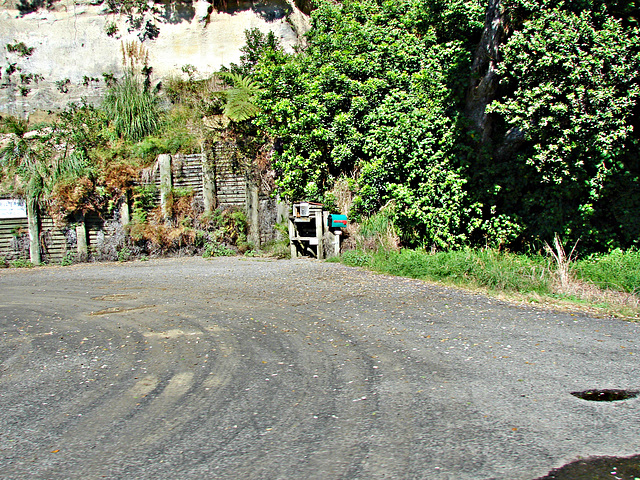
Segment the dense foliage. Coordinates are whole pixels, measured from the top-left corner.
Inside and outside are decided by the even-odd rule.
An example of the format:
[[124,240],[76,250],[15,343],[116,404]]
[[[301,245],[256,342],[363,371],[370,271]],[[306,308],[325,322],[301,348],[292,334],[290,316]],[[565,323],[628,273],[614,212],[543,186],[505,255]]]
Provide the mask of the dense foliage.
[[525,18],[504,45],[500,72],[504,89],[502,98],[489,109],[502,120],[504,127],[501,132],[518,132],[522,137],[521,148],[508,157],[493,156],[485,167],[497,181],[491,186],[499,192],[495,198],[503,211],[519,215],[527,237],[550,238],[555,231],[567,238],[579,239],[596,250],[638,244],[638,204],[640,191],[638,187],[638,98],[640,94],[640,42],[636,27],[626,26],[631,16],[620,18],[615,15],[630,13],[615,2],[517,2],[518,12]]
[[468,86],[472,83],[471,65],[484,29],[486,2],[450,0],[423,2],[408,0],[387,2],[347,0],[339,4],[322,1],[312,15],[313,28],[307,36],[307,48],[289,56],[274,48],[264,53],[254,71],[256,80],[263,86],[262,111],[257,123],[275,140],[275,166],[280,192],[290,198],[323,201],[340,177],[350,177],[355,188],[352,215],[368,215],[389,204],[394,212],[394,221],[405,244],[450,248],[466,244],[486,244],[516,248],[537,248],[557,232],[569,241],[580,238],[584,249],[600,250],[637,245],[640,233],[637,130],[640,59],[635,3],[606,0],[513,0],[498,3],[500,16],[487,26],[502,29],[498,72],[501,82],[494,101],[486,111],[494,126],[488,135],[474,131],[464,112]]
[[279,53],[267,58],[255,75],[267,89],[260,123],[277,141],[279,148],[275,162],[278,185],[286,196],[320,201],[342,175],[357,178],[358,189],[353,214],[372,213],[391,201],[395,206],[395,221],[405,242],[428,243],[444,248],[462,244],[473,211],[460,169],[460,138],[463,133],[458,108],[463,100],[471,56],[469,52],[481,32],[482,8],[476,2],[456,3],[454,11],[436,3],[407,1],[378,3],[367,1],[340,4],[322,3],[313,14],[313,28],[307,37],[308,47],[300,54],[289,56]]
[[[280,196],[292,200],[316,200],[331,206],[340,195],[351,219],[363,219],[383,210],[403,245],[445,250],[474,245],[537,251],[557,233],[568,243],[580,240],[581,254],[640,246],[640,42],[638,2],[623,0],[347,0],[340,2],[317,0],[305,46],[286,54],[274,35],[248,30],[239,65],[233,64],[220,73],[204,77],[191,66],[183,66],[184,75],[164,80],[162,90],[152,87],[148,54],[139,44],[122,44],[125,75],[111,86],[102,108],[71,106],[50,129],[27,139],[24,129],[17,132],[3,156],[6,182],[25,195],[28,189],[57,208],[71,212],[97,208],[109,195],[111,204],[134,185],[132,179],[160,153],[202,151],[221,139],[235,139],[244,159],[253,159],[269,185],[274,181]],[[471,104],[478,92],[484,92],[483,112],[481,126]],[[6,48],[13,55],[28,55],[32,51],[18,40]],[[49,158],[63,159],[67,173],[59,176]],[[115,2],[128,14],[145,3]],[[500,81],[484,90],[475,87],[493,79]],[[47,154],[62,144],[66,148],[62,155]]]

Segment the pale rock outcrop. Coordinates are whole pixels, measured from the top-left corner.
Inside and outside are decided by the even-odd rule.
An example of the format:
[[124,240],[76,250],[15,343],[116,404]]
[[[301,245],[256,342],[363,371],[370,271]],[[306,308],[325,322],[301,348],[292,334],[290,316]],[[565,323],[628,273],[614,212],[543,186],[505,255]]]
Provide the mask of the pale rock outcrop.
[[[70,102],[85,98],[90,102],[97,103],[107,89],[104,74],[119,76],[122,72],[121,42],[139,41],[141,30],[128,31],[126,17],[110,14],[104,4],[98,5],[82,1],[62,0],[54,3],[49,10],[43,9],[23,15],[13,4],[0,7],[0,113],[26,117],[37,111],[60,111]],[[159,29],[159,35],[154,39],[145,38],[143,44],[149,51],[153,77],[156,81],[173,74],[180,75],[182,66],[193,65],[201,75],[211,74],[222,66],[239,61],[246,29],[257,28],[264,32],[273,31],[287,50],[291,52],[308,27],[308,20],[295,6],[293,0],[287,0],[291,8],[288,18],[277,14],[269,16],[253,8],[237,9],[232,13],[212,11],[210,2],[199,0],[191,4],[187,12],[174,12],[163,22],[154,22]],[[7,51],[6,45],[20,43],[35,48],[29,57]],[[117,34],[108,36],[105,30],[109,23],[117,26]],[[37,76],[26,83],[20,74]],[[15,71],[9,75],[13,63]],[[276,10],[282,2],[273,5]]]

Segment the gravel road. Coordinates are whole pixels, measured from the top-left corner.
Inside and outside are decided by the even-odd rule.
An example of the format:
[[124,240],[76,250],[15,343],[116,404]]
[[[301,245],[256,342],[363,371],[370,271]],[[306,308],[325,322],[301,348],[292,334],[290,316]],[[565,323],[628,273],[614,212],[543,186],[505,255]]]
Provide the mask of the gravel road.
[[533,480],[574,459],[596,455],[629,456],[640,452],[640,398],[614,402],[592,402],[573,397],[570,392],[599,388],[640,390],[639,324],[514,305],[483,296],[307,259],[290,260],[177,258],[125,263],[0,270],[0,479],[478,479]]

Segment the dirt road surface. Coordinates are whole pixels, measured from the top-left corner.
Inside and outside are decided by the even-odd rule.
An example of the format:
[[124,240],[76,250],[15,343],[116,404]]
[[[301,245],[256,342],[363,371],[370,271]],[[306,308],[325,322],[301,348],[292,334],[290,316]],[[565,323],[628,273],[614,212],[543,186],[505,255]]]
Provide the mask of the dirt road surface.
[[639,324],[540,310],[412,280],[390,277],[312,260],[219,259],[183,258],[124,263],[0,270],[0,479],[479,479],[532,480],[576,458],[598,455],[629,456],[640,452],[640,398],[614,402],[592,402],[571,396],[571,392],[600,388],[640,390]]

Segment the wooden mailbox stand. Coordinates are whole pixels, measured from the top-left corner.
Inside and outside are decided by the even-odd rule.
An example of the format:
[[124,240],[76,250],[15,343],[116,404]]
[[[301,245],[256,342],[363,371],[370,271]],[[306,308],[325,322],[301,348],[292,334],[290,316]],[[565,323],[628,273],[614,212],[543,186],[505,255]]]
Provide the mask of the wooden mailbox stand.
[[289,218],[289,233],[291,253],[291,257],[295,258],[299,256],[312,256],[319,259],[324,258],[323,243],[323,237],[326,227],[328,213],[323,211],[322,204],[310,202],[299,202],[293,204],[293,213]]

